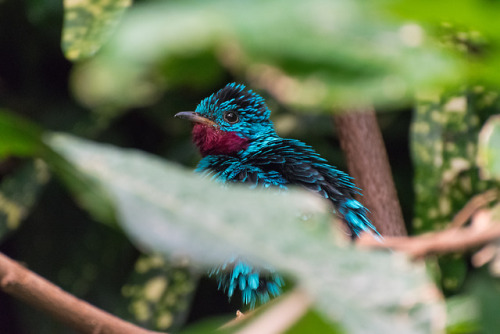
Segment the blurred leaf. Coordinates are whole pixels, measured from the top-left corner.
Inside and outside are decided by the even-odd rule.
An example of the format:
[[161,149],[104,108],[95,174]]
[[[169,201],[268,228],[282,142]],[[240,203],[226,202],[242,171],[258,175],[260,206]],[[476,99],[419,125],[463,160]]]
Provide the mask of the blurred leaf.
[[500,327],[500,319],[498,316],[498,311],[500,308],[500,284],[498,280],[491,277],[483,271],[477,275],[471,283],[470,288],[471,293],[478,308],[479,312],[480,325],[481,329],[480,333],[489,334],[497,334]]
[[447,325],[446,332],[449,334],[458,334],[479,333],[479,311],[478,306],[474,299],[469,296],[455,296],[447,299],[446,305],[447,307]]
[[[48,144],[73,163],[81,172],[90,176],[108,189],[113,195],[122,224],[141,245],[144,237],[144,247],[154,250],[162,250],[165,246],[177,252],[179,251],[194,255],[202,261],[216,263],[235,252],[225,246],[213,244],[213,235],[225,229],[225,224],[230,223],[237,227],[244,222],[250,225],[263,218],[295,222],[299,215],[297,208],[302,209],[307,213],[312,210],[316,212],[324,209],[324,203],[309,194],[288,193],[282,196],[277,196],[271,191],[249,191],[243,187],[236,187],[230,192],[221,188],[208,180],[195,176],[192,172],[154,156],[135,150],[125,150],[109,145],[103,145],[61,134],[48,137]],[[223,210],[216,209],[232,198],[231,193],[237,196],[238,204],[247,199],[246,205],[234,205]],[[233,229],[233,247],[237,247],[244,230]],[[147,232],[145,236],[137,230],[139,221],[144,221],[140,229]],[[171,229],[170,233],[159,234],[164,228]],[[145,227],[150,223],[159,225],[151,229]],[[204,219],[203,228],[198,227],[200,218]],[[256,204],[263,205],[258,211],[253,210]],[[171,238],[170,242],[165,243],[164,237]],[[128,199],[132,202],[124,206]],[[151,238],[154,234],[159,239]],[[329,218],[322,215],[324,220]]]
[[179,262],[167,261],[160,256],[150,255],[142,255],[136,262],[134,271],[126,284],[122,288],[123,295],[127,298],[128,310],[128,318],[144,327],[164,331],[176,331],[182,325],[189,311],[190,302],[194,293],[198,276],[188,267],[189,261]]
[[[32,206],[35,202],[43,185],[48,181],[49,177],[48,171],[44,162],[39,161],[29,162],[3,179],[0,188],[0,240],[4,238],[8,233],[18,228],[22,221],[28,214]],[[10,156],[22,156],[20,157],[39,155],[44,151],[44,146],[41,141],[42,131],[39,127],[14,114],[4,110],[0,110],[0,131],[1,135],[0,146],[0,159]]]
[[[125,230],[140,248],[166,255],[184,253],[207,265],[220,263],[234,254],[240,254],[250,261],[269,264],[290,274],[315,298],[317,310],[333,322],[339,322],[350,333],[421,333],[439,329],[441,318],[441,305],[434,286],[429,280],[422,264],[411,263],[402,255],[383,252],[371,252],[334,245],[329,227],[330,216],[321,200],[308,193],[292,191],[279,195],[271,191],[250,190],[239,187],[224,189],[208,180],[201,179],[175,165],[145,153],[98,144],[63,135],[58,135],[49,140],[50,145],[86,173],[106,187],[114,199],[120,222]],[[300,213],[311,216],[304,222]]]
[[[471,197],[492,187],[491,183],[480,180],[476,160],[477,148],[476,143],[478,134],[487,116],[498,109],[499,103],[498,94],[477,87],[473,90],[454,95],[446,96],[440,99],[433,98],[421,99],[414,112],[414,117],[411,128],[411,146],[415,175],[414,181],[415,191],[415,214],[413,224],[415,231],[419,233],[446,228],[458,211],[464,207]],[[467,260],[464,255],[448,255],[439,258],[439,281],[445,293],[452,293],[457,291],[461,288],[467,274]]]
[[230,321],[234,319],[234,316],[221,316],[219,317],[212,317],[208,319],[202,320],[188,326],[180,331],[181,334],[195,334],[216,333],[220,333],[224,334],[233,332],[230,330],[221,330],[220,327],[223,326]]
[[224,82],[226,78],[226,74],[223,67],[218,61],[217,57],[212,50],[204,50],[204,51],[186,55],[175,56],[169,57],[159,64],[158,74],[165,77],[169,86],[182,86],[191,88],[203,88],[216,85],[220,82]]
[[93,56],[110,37],[124,12],[131,4],[133,0],[64,0],[64,6],[65,10],[64,17],[64,23],[62,41],[62,48],[66,57],[71,61],[81,60]]
[[289,334],[318,333],[327,334],[341,334],[346,333],[340,328],[336,328],[330,324],[325,322],[324,318],[319,315],[317,311],[313,310],[309,310],[292,328],[289,329],[284,333]]
[[441,284],[445,291],[457,291],[462,285],[464,281],[465,277],[467,273],[467,265],[466,261],[463,256],[454,254],[448,254],[439,258],[438,260],[441,277]]
[[495,19],[495,14],[500,8],[499,2],[493,2],[485,0],[476,1],[472,0],[463,0],[459,2],[455,2],[452,0],[444,0],[437,2],[430,0],[410,0],[408,1],[387,1],[386,3],[393,12],[406,18],[438,24],[446,22],[474,27],[476,29],[481,30],[493,35],[500,36],[499,23]]
[[481,169],[482,177],[490,179],[494,178],[500,181],[500,115],[496,115],[489,118],[489,119],[484,125],[479,135],[479,145],[477,161]]
[[[439,1],[425,0],[395,1],[385,1],[387,11],[407,20],[416,21],[434,30],[438,34],[444,29],[452,27],[459,32],[456,36],[455,41],[469,49],[462,53],[468,64],[463,69],[467,75],[469,84],[478,82],[500,86],[500,77],[497,73],[500,63],[500,24],[495,15],[500,9],[500,5],[497,1],[479,0],[467,0],[457,1],[449,0]],[[479,36],[482,41],[480,49],[470,49],[464,39],[472,40]]]
[[21,156],[32,156],[38,154],[40,154],[44,147],[41,141],[42,129],[37,126],[33,123],[31,123],[20,117],[5,110],[0,109],[0,132],[2,135],[2,140],[0,140],[0,159],[10,155]]
[[477,151],[476,143],[478,134],[486,117],[499,108],[499,102],[498,95],[478,88],[475,92],[467,92],[438,99],[434,98],[421,99],[415,110],[411,131],[411,146],[413,162],[415,169],[415,177],[414,181],[416,198],[415,209],[414,228],[419,233],[436,229],[444,228],[473,195],[485,191],[491,184],[480,180],[478,176],[478,168],[475,162]]
[[[131,9],[109,42],[96,59],[75,71],[73,84],[76,95],[82,97],[87,105],[113,105],[118,108],[150,103],[176,73],[166,73],[163,79],[153,70],[160,64],[171,58],[178,59],[210,51],[233,73],[252,82],[253,86],[268,89],[278,100],[293,105],[331,109],[334,105],[373,103],[400,103],[410,97],[414,88],[452,82],[462,77],[457,60],[427,42],[424,29],[416,24],[389,24],[385,17],[377,16],[378,11],[360,1],[339,0],[335,1],[317,0],[305,2],[298,0],[260,0],[248,2],[218,0],[214,1],[190,1],[141,4]],[[104,87],[104,90],[88,87]]]
[[90,213],[94,215],[97,220],[109,223],[114,222],[114,211],[105,193],[98,184],[93,181],[87,176],[79,172],[62,157],[45,144],[42,139],[43,135],[43,130],[35,124],[17,115],[0,110],[0,132],[2,136],[0,143],[0,157],[12,155],[15,156],[28,156],[41,158],[47,162],[52,171],[65,182],[68,187],[72,190],[80,205],[88,209]]
[[0,187],[0,242],[10,232],[18,228],[23,220],[29,214],[32,207],[36,202],[44,185],[48,182],[50,175],[46,164],[40,160],[34,160],[26,163],[12,174],[5,177],[2,181]]

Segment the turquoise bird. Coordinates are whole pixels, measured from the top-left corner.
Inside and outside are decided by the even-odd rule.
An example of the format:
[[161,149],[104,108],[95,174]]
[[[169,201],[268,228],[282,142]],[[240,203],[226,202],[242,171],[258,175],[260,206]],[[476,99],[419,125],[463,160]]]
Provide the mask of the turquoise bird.
[[[345,222],[354,238],[364,231],[377,235],[380,235],[367,216],[368,210],[353,197],[361,192],[354,184],[350,176],[331,165],[309,146],[299,140],[282,138],[276,132],[270,119],[270,111],[262,97],[241,84],[231,83],[200,102],[194,112],[180,112],[174,116],[193,122],[192,139],[203,157],[196,168],[197,172],[224,184],[244,183],[252,187],[277,188],[285,190],[292,185],[301,186],[331,202],[336,212]],[[271,269],[257,268],[236,256],[224,264],[211,270],[209,274],[217,279],[220,289],[225,290],[230,298],[237,290],[241,291],[243,303],[253,308],[257,303],[265,303],[272,297],[278,296],[284,283],[280,275]]]

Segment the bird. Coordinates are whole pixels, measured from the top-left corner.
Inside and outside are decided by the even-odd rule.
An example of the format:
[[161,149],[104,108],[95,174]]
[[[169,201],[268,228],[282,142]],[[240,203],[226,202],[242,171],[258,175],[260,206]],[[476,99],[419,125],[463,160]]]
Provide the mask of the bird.
[[[334,212],[346,223],[352,238],[357,238],[363,231],[379,237],[381,236],[368,217],[368,210],[355,197],[361,194],[361,189],[356,187],[351,176],[331,165],[310,146],[298,140],[283,138],[278,135],[270,118],[271,112],[264,100],[260,95],[242,84],[230,83],[201,101],[194,111],[185,111],[177,113],[175,117],[193,122],[192,139],[202,157],[194,171],[225,185],[242,182],[252,188],[277,188],[285,191],[292,186],[300,186],[324,198],[332,203]],[[208,275],[217,278],[219,289],[225,291],[230,299],[237,290],[241,291],[243,304],[253,309],[257,303],[264,304],[272,298],[280,295],[284,284],[283,278],[271,268],[256,267],[237,255],[225,263],[210,270]]]

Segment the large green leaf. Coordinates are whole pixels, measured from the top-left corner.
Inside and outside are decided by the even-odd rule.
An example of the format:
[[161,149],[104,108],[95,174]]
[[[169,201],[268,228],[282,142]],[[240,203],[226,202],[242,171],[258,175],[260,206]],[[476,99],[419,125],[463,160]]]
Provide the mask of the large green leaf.
[[500,178],[500,115],[496,115],[491,117],[484,125],[479,135],[478,165],[480,165],[482,174],[486,178],[493,178],[499,180]]
[[75,91],[89,106],[113,105],[118,108],[147,103],[171,80],[167,71],[164,78],[154,73],[160,64],[173,58],[189,58],[209,51],[215,54],[219,61],[240,77],[252,82],[255,87],[267,88],[281,101],[299,106],[316,107],[331,109],[334,104],[397,103],[409,97],[414,88],[449,82],[461,77],[456,59],[440,51],[427,40],[423,28],[415,24],[399,23],[391,24],[372,7],[367,8],[362,1],[336,0],[338,1],[316,0],[305,2],[298,0],[264,0],[248,1],[217,0],[213,1],[175,1],[145,4],[131,8],[109,43],[93,61],[77,69],[74,78]]
[[478,0],[463,0],[459,1],[447,0],[440,1],[426,0],[397,1],[391,0],[386,2],[388,11],[404,19],[418,22],[443,39],[443,44],[456,50],[464,56],[468,64],[462,69],[467,75],[469,83],[476,83],[500,85],[500,77],[497,71],[500,65],[500,22],[496,19],[496,15],[500,9],[500,3],[494,1]]
[[473,195],[486,190],[491,185],[479,179],[478,168],[476,163],[477,145],[477,137],[483,123],[488,115],[499,110],[499,100],[496,93],[479,89],[476,93],[472,91],[441,98],[422,98],[415,109],[411,132],[411,145],[413,161],[415,168],[415,177],[414,181],[416,198],[415,209],[414,227],[417,232],[421,232],[444,228]]
[[66,57],[71,61],[81,60],[93,56],[109,38],[120,19],[125,9],[131,5],[132,0],[64,0],[64,23],[62,39],[62,48]]
[[323,202],[309,193],[294,191],[279,195],[271,191],[250,190],[238,187],[224,189],[208,180],[200,179],[180,167],[139,151],[121,149],[107,145],[102,145],[63,135],[55,135],[49,142],[51,146],[108,190],[114,201],[120,222],[125,230],[140,248],[165,254],[180,253],[189,255],[195,260],[206,265],[220,263],[237,253],[254,262],[271,265],[294,277],[299,285],[313,297],[318,311],[333,322],[338,322],[351,333],[427,333],[439,329],[442,311],[434,286],[429,280],[422,264],[409,262],[402,254],[359,250],[347,245],[341,246],[335,242],[329,226],[330,215]]
[[[477,146],[477,137],[483,123],[488,115],[498,110],[499,102],[497,93],[478,88],[474,91],[468,91],[439,99],[433,98],[421,99],[414,112],[414,117],[411,130],[411,147],[415,172],[414,184],[415,188],[415,205],[414,228],[417,233],[430,231],[447,227],[459,210],[463,208],[473,196],[486,190],[496,185],[479,178],[479,170],[476,162]],[[467,260],[462,254],[442,256],[438,260],[439,265],[437,274],[444,290],[448,292],[456,292],[462,287],[467,274]]]

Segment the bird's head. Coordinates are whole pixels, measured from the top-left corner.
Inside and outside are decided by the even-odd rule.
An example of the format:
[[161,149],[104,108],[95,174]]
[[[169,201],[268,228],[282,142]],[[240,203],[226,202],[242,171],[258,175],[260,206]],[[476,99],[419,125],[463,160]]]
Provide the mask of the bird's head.
[[257,137],[267,136],[275,132],[272,123],[269,119],[270,112],[263,98],[251,90],[245,89],[245,85],[230,83],[215,93],[201,101],[194,112],[180,112],[174,116],[194,122],[193,133],[193,140],[203,156],[221,154],[234,155],[248,147]]

